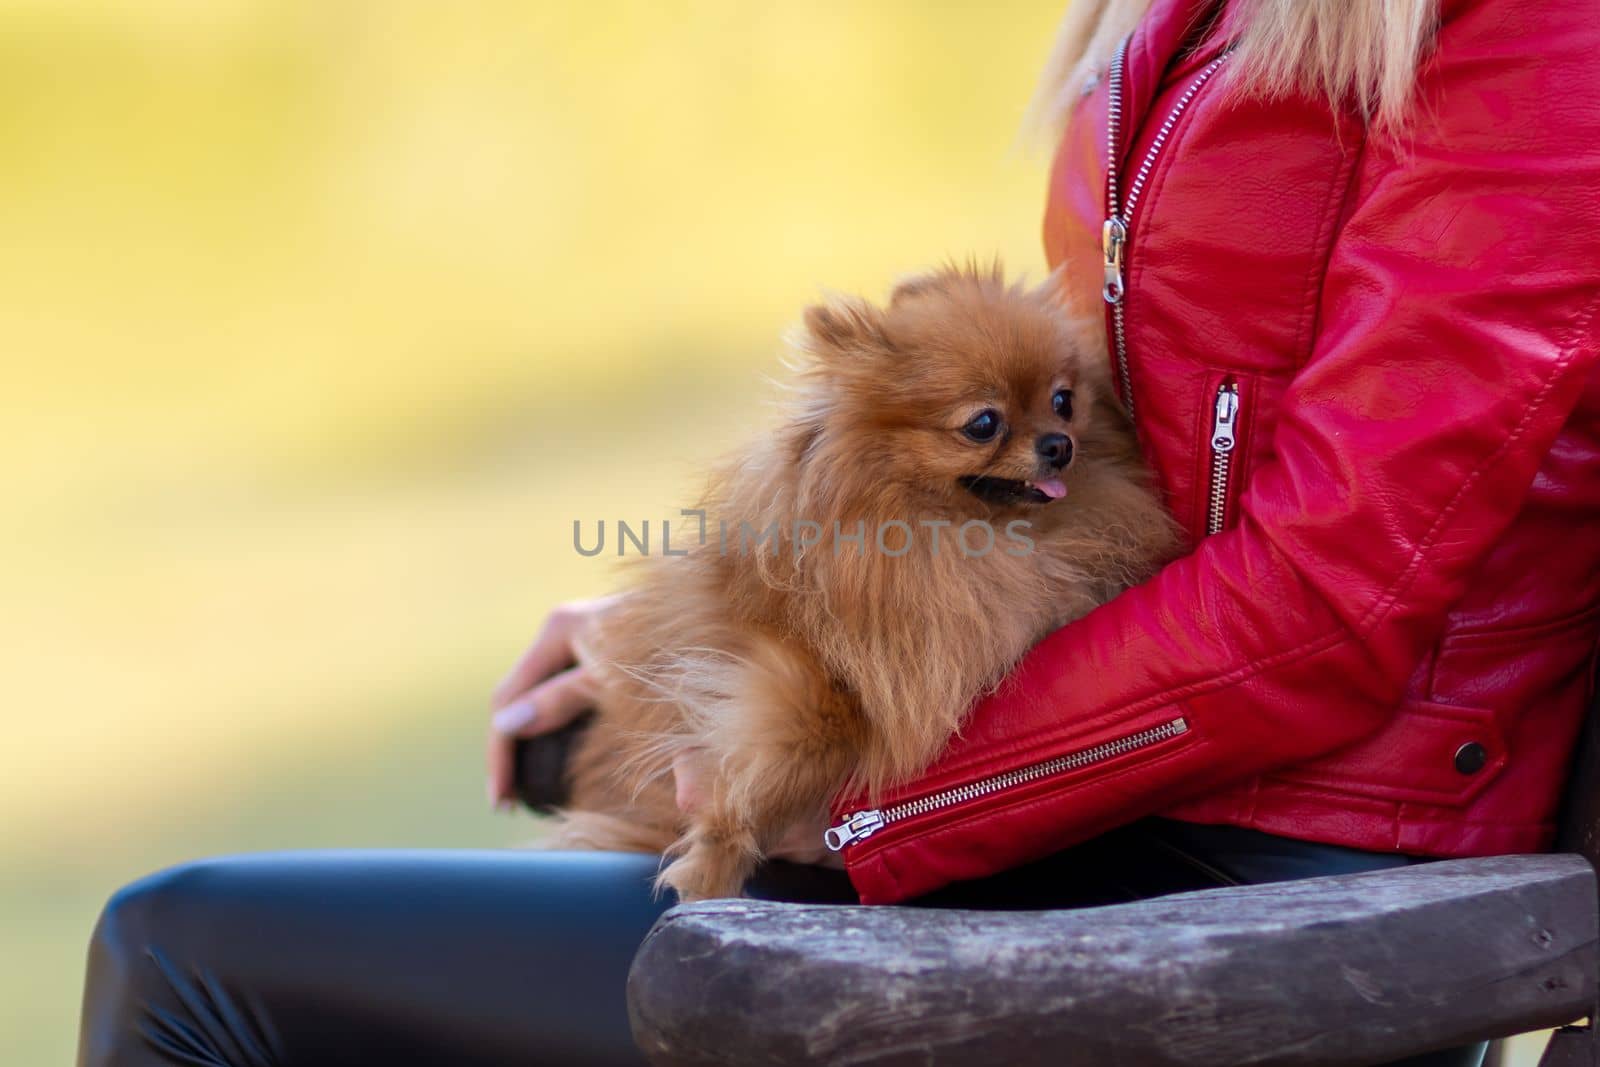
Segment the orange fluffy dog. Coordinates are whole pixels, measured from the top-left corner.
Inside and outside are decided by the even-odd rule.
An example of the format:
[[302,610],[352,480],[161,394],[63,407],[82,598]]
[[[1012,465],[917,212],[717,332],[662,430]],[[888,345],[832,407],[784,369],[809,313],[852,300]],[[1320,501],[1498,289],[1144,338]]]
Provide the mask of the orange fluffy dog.
[[[879,789],[923,770],[958,729],[967,710],[1039,638],[1152,574],[1178,547],[1177,529],[1150,489],[1130,427],[1113,400],[1102,350],[1062,315],[1052,291],[1007,286],[998,272],[951,268],[899,285],[884,309],[844,298],[806,311],[794,401],[777,432],[735,456],[714,478],[704,500],[704,538],[685,555],[648,559],[631,590],[602,622],[595,652],[602,692],[598,714],[571,761],[572,800],[556,839],[569,846],[662,851],[672,858],[658,879],[688,900],[737,894],[767,847],[847,785]],[[707,798],[687,817],[674,804],[671,768],[681,758],[693,759]]]

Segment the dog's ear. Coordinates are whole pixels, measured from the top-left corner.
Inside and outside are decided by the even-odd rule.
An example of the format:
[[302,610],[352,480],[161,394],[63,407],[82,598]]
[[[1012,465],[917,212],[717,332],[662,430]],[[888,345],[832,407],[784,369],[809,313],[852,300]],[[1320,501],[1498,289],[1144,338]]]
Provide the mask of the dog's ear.
[[819,355],[857,355],[889,352],[893,346],[888,336],[883,311],[859,298],[835,296],[823,304],[808,306],[803,315],[805,329],[811,342],[810,347]]
[[949,275],[947,271],[933,271],[901,278],[890,292],[889,305],[892,308],[918,296],[942,291],[948,287]]
[[901,278],[890,293],[889,308],[894,308],[911,299],[932,294],[948,294],[963,288],[983,290],[992,287],[1003,289],[1005,285],[1004,270],[998,259],[986,265],[975,258],[964,262],[953,261],[936,269]]

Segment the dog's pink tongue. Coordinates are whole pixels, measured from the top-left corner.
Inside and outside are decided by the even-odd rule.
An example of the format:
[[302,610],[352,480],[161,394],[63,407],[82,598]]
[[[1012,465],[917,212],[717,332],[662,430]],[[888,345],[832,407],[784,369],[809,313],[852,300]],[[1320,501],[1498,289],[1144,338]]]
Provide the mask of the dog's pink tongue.
[[1067,489],[1063,481],[1059,479],[1048,479],[1030,483],[1052,501],[1066,496]]

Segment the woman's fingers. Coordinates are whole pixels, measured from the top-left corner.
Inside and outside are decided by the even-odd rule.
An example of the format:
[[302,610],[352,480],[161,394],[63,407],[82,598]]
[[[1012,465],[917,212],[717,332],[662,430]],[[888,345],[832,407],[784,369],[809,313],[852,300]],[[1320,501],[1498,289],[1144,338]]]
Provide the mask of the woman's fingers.
[[792,826],[769,852],[771,857],[797,863],[844,869],[842,855],[829,851],[822,840],[829,823],[828,813],[824,811],[816,820],[805,820]]
[[672,764],[675,789],[675,804],[683,815],[690,815],[700,807],[703,799],[699,775],[695,765],[694,754],[690,752],[680,752],[673,756]]
[[487,788],[489,801],[496,809],[509,810],[515,803],[515,739],[503,736],[491,729],[488,735],[488,745],[486,757],[488,776]]
[[[773,858],[799,863],[843,869],[843,857],[830,851],[824,844],[824,834],[830,823],[829,812],[823,809],[815,818],[802,820],[788,829],[767,854]],[[700,753],[693,749],[675,754],[672,762],[676,806],[683,815],[692,816],[705,802],[705,783],[701,772]]]
[[512,738],[536,736],[557,730],[571,722],[583,711],[593,705],[594,693],[592,677],[587,667],[577,666],[568,669],[541,683],[496,711],[492,717],[491,728],[495,733]]
[[[493,713],[487,749],[488,791],[490,802],[503,807],[514,802],[514,755],[516,739],[560,728],[592,703],[593,695],[583,668],[585,639],[590,637],[597,622],[618,598],[613,596],[563,605],[551,612],[540,633],[493,692],[490,704]],[[554,685],[541,695],[541,688]]]
[[574,661],[572,637],[582,622],[585,606],[581,604],[560,606],[550,614],[535,641],[527,648],[507,675],[496,687],[492,694],[491,705],[493,709],[501,708],[528,691],[534,684]]
[[594,702],[594,682],[587,668],[579,666],[565,670],[512,700],[495,712],[491,720],[488,760],[490,801],[498,806],[509,805],[515,798],[515,750],[517,740],[555,731],[571,722]]

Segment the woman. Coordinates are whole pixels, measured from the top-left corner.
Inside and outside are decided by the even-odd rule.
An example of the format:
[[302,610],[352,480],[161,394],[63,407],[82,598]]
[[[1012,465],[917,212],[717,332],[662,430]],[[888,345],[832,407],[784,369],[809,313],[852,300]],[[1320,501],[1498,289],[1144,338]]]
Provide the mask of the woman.
[[[1590,0],[1084,0],[1070,13],[1040,99],[1060,130],[1044,239],[1078,310],[1102,300],[1118,380],[1152,465],[1198,547],[1150,582],[1043,641],[908,797],[990,778],[1067,753],[1097,753],[1071,771],[939,807],[921,819],[844,822],[847,873],[773,862],[750,891],[787,897],[1002,906],[1097,903],[1202,886],[1391,867],[1428,858],[1543,849],[1594,670],[1600,610],[1600,502],[1600,25]],[[83,1064],[631,1062],[621,989],[630,954],[662,906],[648,895],[651,856],[384,854],[270,857],[193,864],[128,887],[107,906],[92,948],[80,1054]],[[590,698],[572,638],[597,616],[593,604],[559,611],[497,694],[490,755],[492,796],[512,802],[514,742],[563,728]],[[1477,1047],[1430,1056],[1430,1064],[1475,1064]],[[822,812],[790,858],[814,858]],[[680,779],[680,803],[694,804],[694,782]]]

